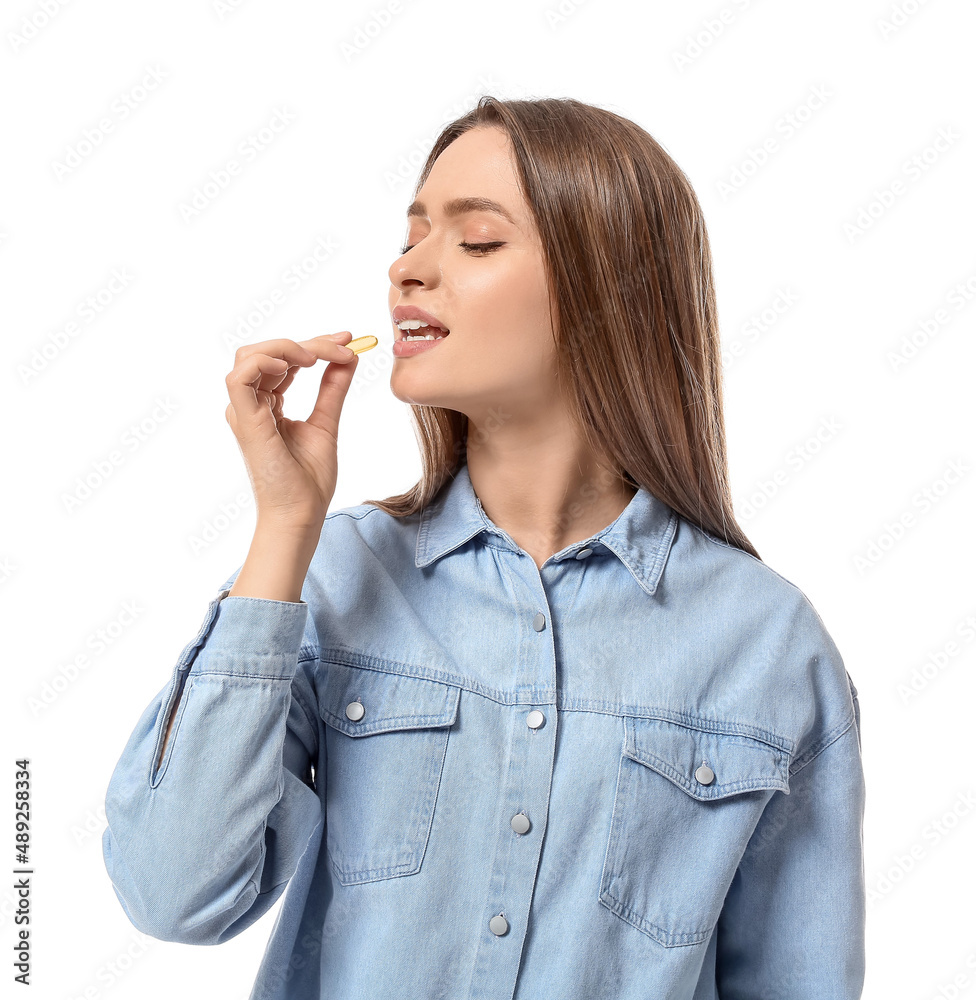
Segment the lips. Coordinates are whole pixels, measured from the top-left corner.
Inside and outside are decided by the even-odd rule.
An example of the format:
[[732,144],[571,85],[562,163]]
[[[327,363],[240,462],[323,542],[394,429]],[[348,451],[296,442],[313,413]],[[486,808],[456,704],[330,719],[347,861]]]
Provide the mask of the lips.
[[[395,307],[392,313],[392,320],[394,324],[397,339],[400,339],[406,334],[395,325],[400,321],[414,319],[426,322],[431,328],[435,328],[449,334],[449,328],[438,318],[416,306],[410,305],[404,305]],[[413,335],[420,331],[408,331]]]

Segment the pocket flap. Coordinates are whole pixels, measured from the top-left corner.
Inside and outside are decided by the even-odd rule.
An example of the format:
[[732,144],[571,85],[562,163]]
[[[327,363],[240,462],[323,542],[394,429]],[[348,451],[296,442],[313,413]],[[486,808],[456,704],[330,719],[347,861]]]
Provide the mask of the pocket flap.
[[773,789],[789,793],[788,770],[790,753],[751,736],[714,732],[659,719],[627,717],[624,755],[656,771],[698,800],[710,800],[753,789]]
[[433,680],[327,662],[324,666],[327,672],[324,695],[321,701],[321,713],[324,720],[336,729],[354,737],[391,731],[452,726],[456,718],[461,688]]

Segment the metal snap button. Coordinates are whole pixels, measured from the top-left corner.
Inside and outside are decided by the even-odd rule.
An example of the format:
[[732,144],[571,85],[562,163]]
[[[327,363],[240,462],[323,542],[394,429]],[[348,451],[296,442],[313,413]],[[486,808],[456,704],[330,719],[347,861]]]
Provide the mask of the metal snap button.
[[696,769],[695,776],[698,781],[703,784],[709,784],[713,781],[715,776],[713,770],[708,766],[703,764]]

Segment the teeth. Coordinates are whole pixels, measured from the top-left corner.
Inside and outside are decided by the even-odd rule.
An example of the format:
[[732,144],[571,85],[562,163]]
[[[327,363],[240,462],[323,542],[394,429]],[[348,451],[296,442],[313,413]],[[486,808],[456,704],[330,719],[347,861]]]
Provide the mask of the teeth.
[[431,329],[431,325],[426,322],[418,319],[401,320],[396,324],[400,330],[407,334],[400,339],[406,342],[422,340],[433,340],[442,339],[446,334],[440,330],[437,335],[431,334],[421,334],[411,335],[406,332],[409,331],[423,329]]
[[424,321],[417,319],[401,320],[396,324],[402,331],[411,330],[415,330],[423,328],[430,328],[430,324]]

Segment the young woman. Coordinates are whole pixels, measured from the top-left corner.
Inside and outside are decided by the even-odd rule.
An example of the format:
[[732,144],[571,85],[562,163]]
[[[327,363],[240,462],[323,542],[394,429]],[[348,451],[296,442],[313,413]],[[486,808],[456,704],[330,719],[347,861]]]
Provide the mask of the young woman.
[[[342,404],[359,361],[343,349],[350,331],[299,342],[283,338],[241,348],[228,378],[228,419],[248,467],[259,515],[247,560],[221,587],[168,682],[140,718],[108,785],[103,857],[122,905],[136,927],[166,941],[219,945],[252,925],[284,894],[252,998],[530,998],[641,1000],[777,997],[842,1000],[860,997],[864,968],[863,783],[857,691],[817,612],[798,588],[764,564],[734,519],[727,482],[718,331],[708,241],[699,205],[686,177],[654,139],[630,120],[575,100],[482,101],[437,138],[408,209],[408,242],[390,268],[394,396],[411,404],[419,432],[424,477],[406,494],[329,512],[337,477],[336,440]],[[298,370],[327,361],[315,409],[304,423],[283,416],[282,397]]]

